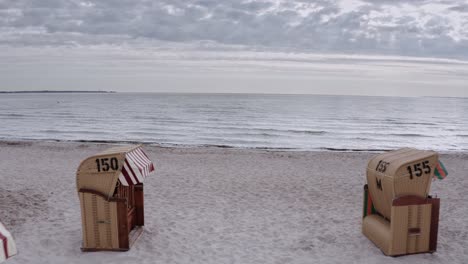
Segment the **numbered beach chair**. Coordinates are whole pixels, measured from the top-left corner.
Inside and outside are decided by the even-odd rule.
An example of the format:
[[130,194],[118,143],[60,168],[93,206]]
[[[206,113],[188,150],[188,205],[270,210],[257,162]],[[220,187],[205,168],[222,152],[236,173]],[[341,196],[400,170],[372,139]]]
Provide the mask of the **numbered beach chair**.
[[369,161],[367,171],[367,183],[364,188],[364,206],[362,230],[363,234],[369,239],[387,255],[393,256],[429,252],[435,252],[437,248],[437,240],[440,202],[439,198],[432,198],[428,196],[435,168],[438,163],[438,156],[437,152],[405,148],[396,151],[392,151],[376,156]]
[[0,223],[0,263],[4,262],[4,261],[13,256],[17,254],[17,250],[15,242],[11,234],[1,222]]
[[78,169],[76,179],[81,208],[83,241],[82,251],[95,251],[104,250],[125,251],[129,249],[143,231],[144,219],[143,180],[154,170],[154,166],[140,146],[128,146],[111,148],[88,158],[82,161]]

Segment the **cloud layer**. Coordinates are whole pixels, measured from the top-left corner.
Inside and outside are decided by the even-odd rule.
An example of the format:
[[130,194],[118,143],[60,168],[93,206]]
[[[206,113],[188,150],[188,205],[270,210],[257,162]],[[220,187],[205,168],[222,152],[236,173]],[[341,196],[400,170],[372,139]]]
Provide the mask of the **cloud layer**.
[[306,94],[392,95],[401,96],[461,96],[468,97],[466,86],[468,82],[468,62],[458,60],[379,56],[371,56],[293,53],[246,51],[203,51],[175,45],[171,49],[151,48],[130,48],[112,45],[67,47],[12,47],[0,49],[0,90],[54,90],[113,90],[121,92],[146,92],[269,93]]
[[90,1],[68,0],[0,0],[0,44],[9,46],[68,45],[125,44],[154,46],[163,42],[192,43],[215,43],[221,45],[235,45],[247,49],[287,51],[356,53],[460,58],[468,60],[468,1],[442,0],[427,1],[421,0],[394,1],[386,0],[344,0],[340,1],[274,0],[217,1],[211,0],[161,0],[157,1],[137,0]]

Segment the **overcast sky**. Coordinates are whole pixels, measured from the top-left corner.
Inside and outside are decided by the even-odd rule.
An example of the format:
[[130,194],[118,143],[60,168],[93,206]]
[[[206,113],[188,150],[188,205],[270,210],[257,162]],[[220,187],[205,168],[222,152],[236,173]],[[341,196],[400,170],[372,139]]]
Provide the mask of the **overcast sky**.
[[47,89],[176,92],[309,93],[332,94],[468,96],[468,1],[442,0],[344,0],[340,1],[256,0],[239,1],[189,0],[119,0],[97,1],[62,0],[0,0],[0,90],[40,90]]

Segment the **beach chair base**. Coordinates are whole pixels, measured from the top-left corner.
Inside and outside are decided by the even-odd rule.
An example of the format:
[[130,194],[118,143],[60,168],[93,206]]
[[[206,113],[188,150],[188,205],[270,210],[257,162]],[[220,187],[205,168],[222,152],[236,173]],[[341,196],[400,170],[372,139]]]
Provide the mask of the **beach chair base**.
[[390,221],[372,210],[372,206],[367,203],[372,199],[366,199],[369,194],[365,188],[365,198],[362,230],[363,234],[377,246],[385,255],[392,256],[398,256],[423,253],[434,253],[437,249],[437,243],[440,199],[428,197],[424,198],[416,196],[405,196],[394,199],[391,209],[391,221]]
[[130,232],[129,237],[129,242],[130,244],[128,248],[87,248],[81,247],[81,250],[84,252],[88,252],[107,251],[114,251],[119,252],[128,251],[139,238],[142,235],[143,231],[143,227],[141,226],[137,226]]

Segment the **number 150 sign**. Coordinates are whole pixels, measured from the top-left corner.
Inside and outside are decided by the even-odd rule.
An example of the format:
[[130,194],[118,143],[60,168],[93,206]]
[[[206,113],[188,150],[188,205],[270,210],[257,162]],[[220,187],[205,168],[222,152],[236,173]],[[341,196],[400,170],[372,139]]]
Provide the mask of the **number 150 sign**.
[[115,171],[119,169],[119,166],[117,158],[113,157],[114,158],[99,158],[95,160],[97,167],[97,171],[100,172],[104,171],[105,172],[111,170]]

